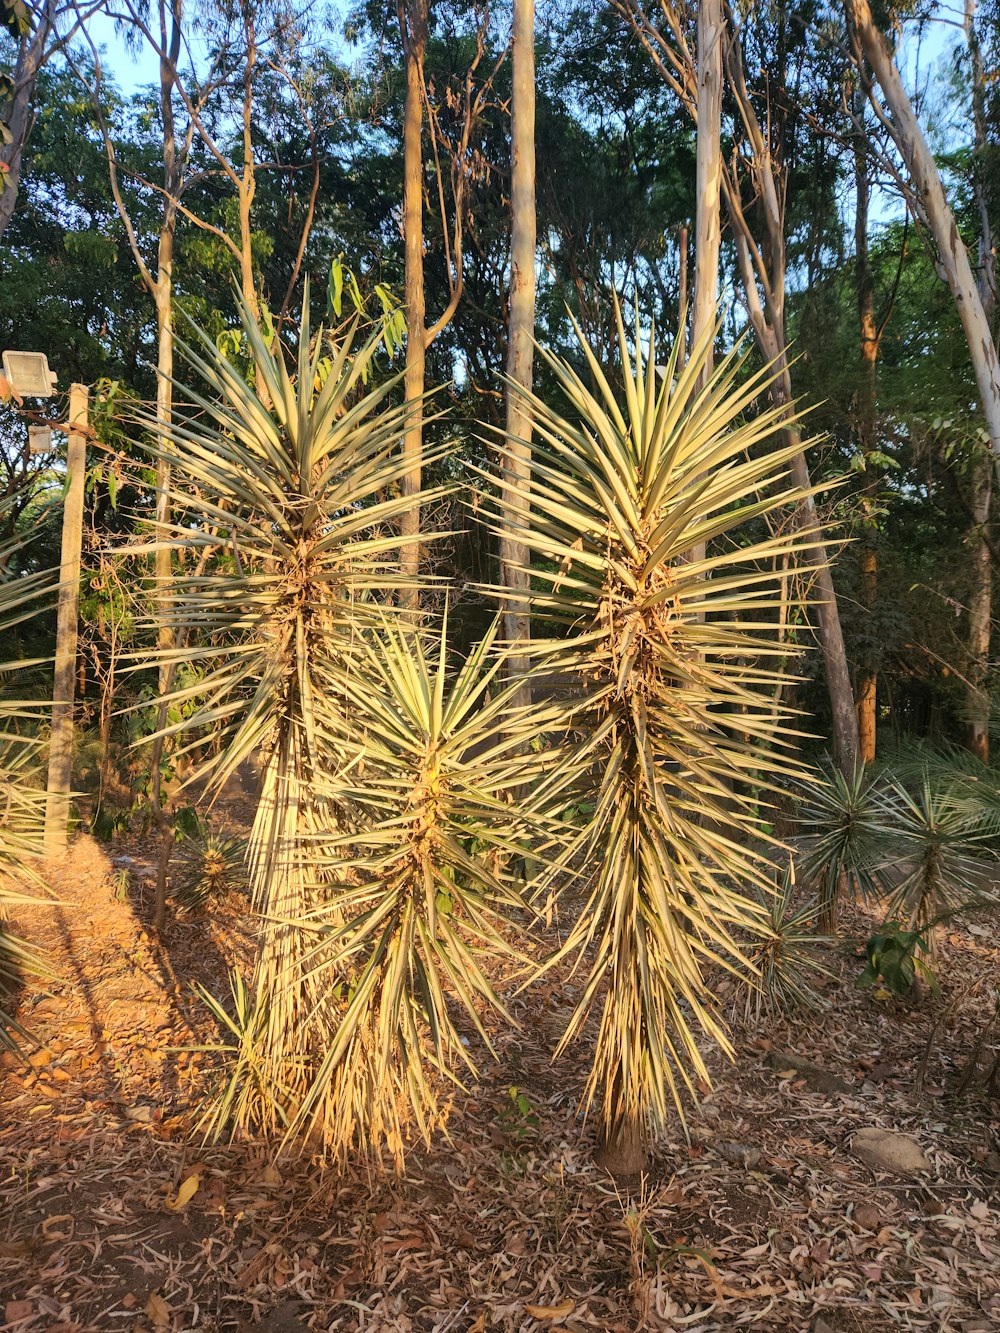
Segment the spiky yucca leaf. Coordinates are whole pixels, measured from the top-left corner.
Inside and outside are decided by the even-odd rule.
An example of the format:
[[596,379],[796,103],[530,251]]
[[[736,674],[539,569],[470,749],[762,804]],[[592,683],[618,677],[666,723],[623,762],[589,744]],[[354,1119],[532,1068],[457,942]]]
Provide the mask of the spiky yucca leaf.
[[895,779],[887,784],[883,798],[887,817],[891,818],[897,831],[897,853],[885,864],[884,882],[892,886],[886,914],[904,920],[910,929],[926,930],[941,920],[971,907],[996,906],[997,898],[993,883],[996,869],[995,830],[974,810],[970,811],[967,799],[948,785],[938,787],[925,775],[912,791]]
[[[48,716],[49,704],[36,696],[35,681],[39,662],[9,662],[0,664],[0,999],[17,985],[23,975],[50,976],[51,971],[43,956],[16,936],[6,926],[11,909],[18,904],[36,901],[45,886],[32,861],[43,853],[46,794],[40,759],[41,744],[38,728]],[[5,633],[47,607],[57,584],[52,570],[11,578],[7,574],[14,556],[23,544],[16,540],[0,547],[0,633]],[[17,1050],[16,1038],[31,1039],[4,1008],[0,1008],[0,1045]]]
[[780,886],[761,897],[767,930],[748,945],[748,956],[756,973],[743,998],[743,1019],[748,1022],[758,1022],[762,1016],[824,1009],[827,1005],[817,989],[817,982],[832,978],[833,974],[822,956],[822,945],[834,943],[833,938],[816,934],[816,921],[819,908],[815,901],[795,902],[795,884],[787,873]]
[[177,843],[171,877],[175,895],[182,908],[189,911],[200,909],[213,900],[229,892],[246,889],[248,885],[246,866],[247,843],[243,838],[213,830],[200,831],[182,838]]
[[328,992],[337,986],[344,998],[338,1024],[292,1131],[316,1129],[335,1156],[359,1144],[376,1153],[386,1150],[400,1166],[409,1125],[427,1136],[441,1114],[438,1096],[441,1076],[451,1080],[460,1068],[476,1069],[467,1040],[476,1036],[490,1048],[483,1011],[505,1009],[483,964],[486,958],[519,958],[516,936],[525,922],[509,919],[525,911],[518,881],[507,864],[545,840],[551,829],[538,810],[545,791],[544,760],[527,752],[530,740],[557,718],[553,710],[514,706],[518,686],[501,684],[504,656],[495,651],[495,627],[455,671],[448,662],[446,615],[436,641],[389,624],[363,639],[351,674],[340,682],[358,738],[358,756],[335,781],[338,798],[364,812],[355,830],[316,849],[335,896],[336,921],[318,912],[314,983]]
[[178,350],[199,379],[197,391],[178,385],[179,408],[168,428],[148,418],[154,456],[171,466],[170,507],[177,520],[171,545],[183,548],[204,572],[187,574],[165,591],[166,621],[180,646],[192,634],[192,645],[163,651],[159,661],[198,663],[197,683],[173,691],[168,702],[183,718],[168,729],[201,738],[214,731],[219,750],[195,771],[218,785],[254,750],[263,758],[263,789],[251,837],[249,865],[254,905],[264,920],[253,990],[266,1020],[267,1055],[275,1085],[292,1085],[305,1065],[301,1052],[324,1040],[324,997],[309,988],[301,973],[301,922],[318,904],[311,840],[338,822],[323,779],[341,763],[343,731],[341,676],[358,630],[398,588],[399,536],[393,525],[413,501],[399,493],[406,466],[397,449],[412,406],[393,404],[394,379],[376,386],[365,381],[380,340],[378,329],[359,347],[354,326],[339,343],[310,330],[307,315],[299,332],[296,369],[290,374],[279,341],[268,342],[243,303],[240,316],[260,391],[250,386],[207,336],[198,333]]
[[[784,520],[808,498],[788,480],[795,450],[779,437],[790,418],[773,408],[751,413],[769,383],[769,371],[749,375],[740,355],[727,356],[702,389],[697,386],[711,331],[682,371],[675,350],[662,374],[657,372],[655,335],[633,354],[618,311],[621,396],[578,330],[585,372],[542,351],[566,403],[562,414],[532,395],[533,451],[529,492],[508,505],[501,496],[499,521],[532,552],[533,615],[561,626],[563,636],[534,644],[533,653],[577,677],[582,693],[572,720],[586,740],[570,763],[578,784],[592,784],[593,815],[581,838],[582,861],[597,867],[566,950],[586,950],[587,980],[560,1047],[579,1037],[593,1008],[601,1013],[587,1102],[600,1097],[605,1131],[662,1121],[695,1076],[708,1078],[698,1041],[702,1033],[729,1050],[726,1031],[705,979],[705,968],[745,969],[738,929],[760,924],[761,902],[745,888],[768,881],[759,856],[747,846],[759,816],[747,793],[751,781],[760,797],[776,779],[802,772],[792,752],[797,733],[792,710],[773,701],[783,646],[775,633],[783,596],[778,563],[795,572],[811,559],[819,535]],[[770,531],[760,519],[780,518]]]

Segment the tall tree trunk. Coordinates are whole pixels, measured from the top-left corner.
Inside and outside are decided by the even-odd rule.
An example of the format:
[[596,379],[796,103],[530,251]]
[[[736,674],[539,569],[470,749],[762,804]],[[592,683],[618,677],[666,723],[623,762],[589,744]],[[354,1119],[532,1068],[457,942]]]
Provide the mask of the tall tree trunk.
[[402,481],[402,494],[414,502],[400,518],[400,531],[403,542],[400,552],[400,571],[403,581],[400,604],[416,611],[418,603],[416,583],[420,559],[418,537],[421,529],[420,496],[422,463],[422,400],[425,390],[426,337],[423,259],[423,183],[422,179],[423,67],[427,38],[428,0],[400,0],[399,11],[406,75],[406,90],[403,127],[404,145],[404,190],[403,215],[407,336],[404,388],[407,401],[413,404],[403,440],[403,456],[408,465]]
[[936,163],[923,134],[893,56],[882,33],[875,24],[868,0],[846,0],[847,11],[859,44],[889,108],[895,140],[905,162],[919,207],[936,247],[939,273],[951,290],[968,345],[996,467],[1000,473],[1000,365],[989,322],[974,275],[967,250],[959,234]]
[[[161,24],[164,35],[164,56],[160,62],[160,87],[164,192],[163,212],[158,244],[156,281],[153,291],[157,325],[157,386],[156,413],[158,425],[165,430],[171,425],[174,336],[172,313],[172,278],[180,176],[173,112],[173,90],[181,44],[184,0],[171,0],[168,6],[161,5]],[[167,722],[166,696],[172,685],[173,667],[161,658],[174,646],[174,636],[164,613],[171,592],[172,562],[168,541],[171,516],[169,463],[161,458],[157,464],[155,525],[158,545],[154,564],[157,604],[160,609],[158,643],[161,659],[158,683],[161,701],[157,714],[157,732],[161,732]],[[161,837],[153,915],[153,928],[159,932],[164,926],[168,867],[174,838],[173,828],[164,811],[161,764],[165,740],[160,734],[153,743],[151,758],[151,806]]]
[[[512,215],[511,271],[506,403],[506,435],[502,485],[507,493],[507,506],[526,522],[531,468],[531,416],[523,392],[532,388],[536,249],[534,0],[514,0],[512,46],[513,76],[511,119],[512,159],[511,211]],[[501,582],[509,592],[504,617],[506,638],[514,645],[526,644],[530,641],[529,550],[518,531],[505,530],[500,539]],[[527,666],[527,658],[519,653],[509,661],[512,675],[522,675]],[[526,689],[518,693],[519,703],[528,703]]]
[[968,613],[968,641],[969,665],[966,674],[966,746],[986,764],[989,760],[989,696],[987,690],[990,659],[992,621],[992,558],[989,539],[989,526],[992,495],[993,470],[990,456],[984,448],[979,448],[973,463],[972,476],[972,521],[967,536],[972,569],[972,582]]
[[[974,457],[971,480],[972,522],[966,539],[972,558],[972,586],[969,602],[966,741],[969,749],[987,764],[990,756],[988,675],[990,667],[992,620],[992,555],[990,537],[993,474],[989,455],[980,448]],[[985,109],[985,71],[975,23],[975,0],[966,0],[964,24],[971,68],[974,140],[973,167],[973,192],[980,223],[977,274],[977,285],[986,320],[992,329],[997,307],[996,241],[989,209],[984,157],[989,149]]]
[[678,303],[678,338],[680,345],[677,362],[678,370],[682,372],[687,362],[688,272],[689,228],[686,224],[679,229],[678,250],[679,276]]
[[243,159],[238,195],[238,206],[240,237],[240,269],[242,294],[256,321],[260,320],[260,309],[253,264],[252,237],[252,209],[256,187],[255,163],[253,133],[253,79],[257,56],[257,48],[253,4],[248,4],[244,10],[244,24],[246,48],[242,121]]
[[51,32],[57,9],[56,0],[46,0],[34,32],[21,38],[13,77],[14,93],[5,119],[10,139],[0,150],[0,161],[6,168],[0,198],[0,236],[2,236],[13,215],[19,186],[23,151],[30,126],[31,112],[37,78],[45,57],[48,38]]
[[[717,318],[721,235],[720,195],[722,171],[721,138],[722,88],[722,50],[724,24],[722,0],[700,0],[697,21],[697,78],[696,195],[695,278],[692,314],[691,346],[695,347]],[[699,383],[704,384],[712,373],[713,357],[709,347]]]
[[[861,452],[867,459],[876,449],[876,366],[880,337],[875,317],[874,288],[869,259],[868,226],[870,189],[866,146],[863,134],[859,131],[854,141],[854,161],[856,196],[855,237],[855,271],[860,334],[861,370],[859,385],[858,433]],[[865,764],[873,763],[876,755],[877,727],[877,671],[870,648],[859,675],[857,697],[859,760]],[[861,562],[860,601],[870,625],[877,597],[878,577],[878,558],[874,543],[874,530],[868,526],[862,539]],[[874,637],[870,632],[867,639],[872,643]]]

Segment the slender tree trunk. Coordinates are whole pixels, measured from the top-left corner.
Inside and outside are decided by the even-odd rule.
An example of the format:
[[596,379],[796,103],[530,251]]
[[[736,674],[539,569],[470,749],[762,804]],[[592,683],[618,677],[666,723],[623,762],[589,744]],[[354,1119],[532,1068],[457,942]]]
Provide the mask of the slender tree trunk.
[[[876,449],[876,365],[880,338],[875,316],[874,287],[869,260],[868,225],[870,189],[864,137],[860,133],[855,137],[854,154],[856,197],[855,235],[855,270],[860,333],[861,370],[859,388],[858,432],[861,452],[867,459]],[[873,763],[876,755],[877,729],[877,670],[874,664],[874,648],[870,648],[859,676],[857,698],[859,758],[863,764]],[[878,578],[878,561],[873,530],[869,527],[862,538],[860,600],[870,624],[877,598]],[[874,636],[869,634],[869,644],[873,643]]]
[[951,290],[968,345],[996,467],[1000,470],[1000,361],[965,244],[960,237],[953,212],[948,203],[937,165],[923,134],[889,46],[874,21],[868,0],[846,0],[847,10],[858,41],[890,110],[896,142],[905,162],[921,210],[936,247],[939,273]]
[[0,237],[13,217],[20,179],[22,156],[29,129],[35,87],[39,71],[45,58],[47,41],[52,28],[57,8],[56,0],[46,0],[34,31],[20,40],[13,79],[14,94],[5,119],[10,139],[0,150],[0,161],[6,168],[0,198]]
[[[722,0],[700,0],[697,21],[697,75],[696,206],[695,271],[691,342],[693,348],[717,319],[721,233],[720,197],[722,170],[721,148],[723,8]],[[712,374],[713,356],[709,347],[699,382],[703,385]]]
[[684,369],[687,359],[688,271],[689,229],[687,225],[680,227],[678,246],[679,278],[678,301],[678,339],[680,343],[677,365],[679,371]]
[[972,470],[973,516],[967,539],[972,568],[972,582],[968,614],[968,639],[969,665],[966,674],[966,746],[985,763],[989,763],[989,708],[988,679],[990,659],[992,620],[992,559],[989,539],[989,527],[992,496],[993,469],[989,454],[984,448],[977,451]]
[[[513,20],[512,157],[511,209],[512,213],[511,273],[506,403],[506,433],[503,483],[509,509],[516,513],[518,522],[528,523],[532,420],[523,392],[532,389],[536,246],[534,0],[514,0]],[[507,529],[500,538],[501,582],[509,592],[504,617],[506,638],[515,646],[530,642],[529,551],[519,531]],[[519,653],[510,660],[511,673],[517,677],[525,672],[528,658]],[[526,689],[518,693],[518,703],[529,703]]]
[[[161,8],[161,20],[165,34],[169,22],[170,41],[162,43],[168,57],[160,61],[160,92],[163,135],[164,207],[158,244],[157,269],[154,296],[157,325],[157,423],[164,432],[171,425],[174,337],[172,314],[172,279],[177,212],[176,203],[180,190],[180,166],[177,157],[173,112],[173,87],[180,50],[183,0],[171,0],[169,10]],[[155,526],[158,545],[154,565],[157,605],[159,609],[158,649],[161,655],[158,684],[161,702],[157,712],[157,732],[167,723],[166,697],[172,685],[172,667],[161,658],[174,646],[174,635],[165,615],[171,592],[172,578],[171,550],[165,544],[170,537],[170,464],[162,457],[157,464]],[[151,806],[161,837],[152,926],[159,932],[164,926],[168,867],[175,833],[163,807],[161,764],[165,741],[161,734],[153,743],[151,758]]]
[[[966,711],[968,748],[987,764],[990,754],[988,680],[990,664],[992,624],[992,557],[990,535],[993,478],[990,457],[981,449],[972,462],[972,523],[966,540],[972,557],[972,588],[969,600],[969,663]],[[974,138],[973,171],[973,192],[980,221],[977,284],[986,319],[992,328],[998,301],[996,269],[996,240],[990,214],[984,158],[989,148],[985,109],[985,71],[974,18],[974,0],[965,0],[965,31],[971,66]]]
[[252,209],[256,187],[255,164],[253,136],[253,79],[257,53],[253,8],[250,4],[244,9],[244,23],[247,47],[244,75],[243,118],[242,128],[243,148],[243,160],[238,199],[240,238],[240,269],[242,294],[256,322],[260,321],[260,309],[253,264],[252,237]]
[[[877,671],[873,664],[866,663],[859,674],[857,702],[859,756],[861,762],[866,765],[874,762],[876,756],[877,736]],[[876,601],[878,577],[878,560],[875,548],[870,543],[862,549],[860,590],[862,607],[870,616]]]
[[404,138],[404,186],[403,219],[405,259],[405,293],[407,336],[404,388],[407,401],[413,404],[403,440],[403,456],[408,464],[402,482],[402,493],[414,503],[400,518],[400,533],[404,540],[400,552],[400,572],[404,581],[400,596],[400,604],[416,611],[418,604],[417,580],[420,560],[418,537],[421,530],[420,495],[421,486],[423,413],[420,404],[425,391],[426,338],[423,260],[423,183],[422,179],[423,67],[427,36],[428,0],[401,0],[399,11],[406,75],[403,134]]

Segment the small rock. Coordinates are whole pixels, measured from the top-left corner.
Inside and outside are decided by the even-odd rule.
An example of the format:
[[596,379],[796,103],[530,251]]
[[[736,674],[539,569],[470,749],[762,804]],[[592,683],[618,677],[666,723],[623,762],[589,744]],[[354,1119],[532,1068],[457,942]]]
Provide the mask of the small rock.
[[821,1067],[790,1052],[770,1051],[766,1059],[766,1064],[777,1071],[794,1070],[814,1090],[827,1094],[847,1093],[853,1090],[843,1080],[825,1070]]
[[715,1141],[711,1145],[725,1160],[751,1170],[759,1164],[762,1155],[760,1149],[747,1144],[729,1141]]
[[851,1151],[874,1170],[891,1172],[902,1176],[931,1170],[931,1163],[915,1138],[907,1134],[872,1128],[858,1130],[851,1143]]
[[881,1227],[884,1217],[884,1212],[872,1204],[863,1202],[854,1208],[853,1215],[855,1222],[865,1230],[876,1233]]
[[282,1303],[264,1317],[260,1324],[255,1326],[259,1333],[307,1333],[306,1325],[297,1317],[303,1307],[301,1303],[292,1301],[287,1301]]

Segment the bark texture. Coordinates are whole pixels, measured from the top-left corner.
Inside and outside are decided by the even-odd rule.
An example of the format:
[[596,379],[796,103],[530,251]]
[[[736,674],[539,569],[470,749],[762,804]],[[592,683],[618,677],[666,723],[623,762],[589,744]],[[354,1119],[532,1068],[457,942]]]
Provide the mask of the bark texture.
[[6,122],[11,141],[0,148],[0,162],[6,167],[0,199],[0,237],[4,233],[14,213],[20,179],[22,157],[31,122],[31,113],[37,77],[44,61],[49,37],[52,32],[57,8],[56,0],[46,0],[34,31],[19,42],[13,78],[14,95],[9,107]]
[[[524,393],[532,389],[536,242],[534,0],[514,0],[513,23],[512,153],[511,188],[512,232],[507,371],[505,456],[503,460],[503,483],[508,508],[527,517],[531,462],[531,416]],[[529,551],[516,532],[505,531],[500,538],[501,579],[507,595],[504,622],[506,639],[514,645],[525,645],[530,641]],[[527,668],[527,658],[519,652],[510,659],[510,670],[517,677]],[[518,702],[527,703],[526,691],[521,691]]]
[[402,447],[407,466],[402,483],[403,495],[413,502],[400,518],[400,533],[404,540],[400,553],[400,570],[404,583],[400,603],[415,609],[417,604],[415,581],[419,571],[420,552],[417,538],[421,529],[420,497],[422,469],[423,412],[420,404],[425,392],[426,322],[423,262],[423,165],[422,142],[423,118],[423,66],[427,38],[428,0],[403,0],[399,7],[406,85],[403,126],[404,160],[403,223],[405,263],[404,285],[407,327],[407,337],[404,388],[407,401],[412,404]]
[[848,16],[861,51],[867,60],[890,113],[891,120],[882,113],[883,122],[889,126],[907,168],[918,209],[935,243],[939,274],[949,285],[966,338],[996,466],[1000,470],[1000,361],[966,246],[959,234],[934,157],[928,145],[886,39],[874,21],[868,0],[846,0]]

